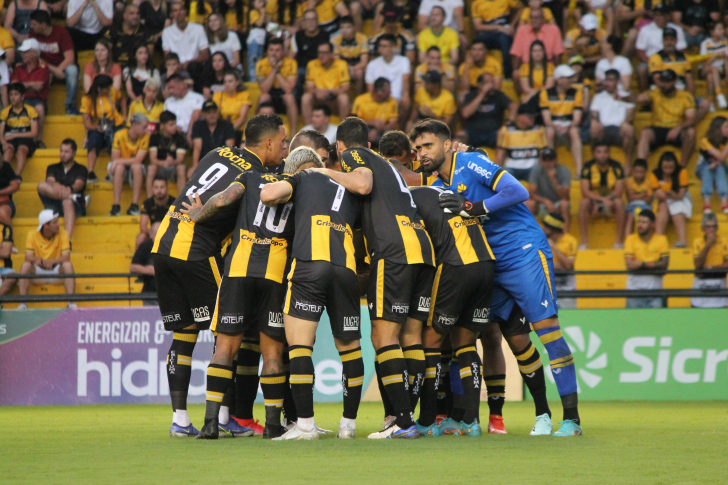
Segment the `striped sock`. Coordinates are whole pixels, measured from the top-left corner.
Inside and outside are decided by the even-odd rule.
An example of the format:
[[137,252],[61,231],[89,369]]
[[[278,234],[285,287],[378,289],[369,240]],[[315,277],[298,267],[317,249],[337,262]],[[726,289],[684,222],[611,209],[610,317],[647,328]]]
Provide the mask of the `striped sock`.
[[543,365],[538,351],[530,341],[527,346],[522,350],[514,353],[518,363],[520,373],[531,394],[534,401],[537,416],[545,414],[551,415],[546,395],[546,386]]
[[364,366],[362,357],[361,346],[355,349],[344,351],[339,353],[343,367],[342,375],[343,401],[344,408],[343,417],[349,419],[356,419],[361,399],[364,376]]
[[386,346],[381,348],[377,351],[377,357],[380,369],[382,382],[386,393],[392,404],[397,426],[403,429],[407,429],[414,425],[410,403],[409,394],[409,382],[405,379],[406,371],[406,366],[403,353],[399,345]]
[[213,419],[217,419],[224,395],[230,384],[233,378],[233,370],[231,366],[227,366],[215,364],[210,364],[207,369],[206,407],[205,418],[205,424]]
[[259,380],[260,346],[259,341],[244,337],[237,354],[236,381],[236,416],[241,419],[253,419],[253,405],[257,395]]
[[167,370],[168,382],[172,406],[174,411],[187,409],[187,399],[189,386],[191,375],[191,368],[192,356],[199,332],[196,330],[180,330],[173,333],[173,340],[167,358]]
[[420,412],[418,421],[421,426],[429,426],[435,422],[437,414],[438,396],[438,392],[441,366],[440,361],[440,350],[437,348],[428,348],[424,350],[426,369],[420,397]]
[[465,402],[465,412],[463,418],[464,423],[471,424],[479,420],[480,391],[481,369],[481,364],[474,342],[459,348],[454,351],[458,359],[460,368],[460,376]]
[[260,376],[260,383],[263,393],[265,405],[266,417],[266,426],[272,425],[276,425],[280,426],[281,422],[280,417],[285,396],[286,384],[287,379],[285,373]]
[[498,374],[496,375],[484,376],[484,381],[487,389],[489,412],[490,415],[502,416],[502,411],[505,398],[505,374]]
[[549,356],[549,360],[551,371],[561,398],[564,411],[564,419],[575,419],[579,423],[577,388],[575,368],[573,357],[567,343],[563,337],[560,327],[557,325],[536,331]]
[[414,410],[419,399],[426,368],[424,349],[422,345],[414,345],[402,348],[403,353],[408,373],[408,378],[410,402],[411,409]]
[[314,368],[312,357],[312,347],[302,346],[289,346],[290,370],[290,382],[291,390],[298,414],[298,418],[314,418],[313,404]]

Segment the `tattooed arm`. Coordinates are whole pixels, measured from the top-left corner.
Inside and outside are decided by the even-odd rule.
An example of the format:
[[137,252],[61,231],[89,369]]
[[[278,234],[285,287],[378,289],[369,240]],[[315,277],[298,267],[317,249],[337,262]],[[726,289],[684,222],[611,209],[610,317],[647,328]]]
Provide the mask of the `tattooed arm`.
[[179,211],[188,216],[193,222],[198,223],[208,220],[225,207],[228,206],[241,199],[245,191],[245,187],[240,182],[233,182],[223,191],[213,196],[203,205],[199,197],[194,193],[190,195],[191,204],[184,202],[182,204],[184,208]]

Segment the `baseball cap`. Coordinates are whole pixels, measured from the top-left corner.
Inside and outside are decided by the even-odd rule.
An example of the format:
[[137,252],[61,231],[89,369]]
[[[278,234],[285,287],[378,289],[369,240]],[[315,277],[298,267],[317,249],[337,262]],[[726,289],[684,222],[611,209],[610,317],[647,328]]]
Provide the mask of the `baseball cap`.
[[26,38],[21,44],[18,48],[18,51],[22,52],[26,52],[31,50],[40,51],[40,47],[38,41],[33,38]]
[[442,77],[440,73],[436,71],[432,70],[428,70],[422,77],[423,81],[431,83],[441,83],[442,79]]
[[598,17],[594,14],[590,13],[583,16],[579,22],[580,26],[586,30],[593,30],[597,29],[598,25]]
[[554,78],[556,79],[563,78],[573,77],[576,73],[570,66],[565,64],[561,64],[555,69],[554,74]]
[[672,37],[677,38],[677,30],[671,27],[666,27],[663,31],[663,38],[668,36]]
[[547,147],[542,150],[542,158],[545,159],[556,159],[556,154],[555,150]]
[[677,80],[677,75],[675,71],[671,69],[666,69],[662,71],[661,71],[659,75],[659,79],[666,82],[673,81]]
[[208,100],[203,103],[201,110],[203,112],[214,109],[217,110],[218,106],[215,102],[211,100]]
[[59,217],[59,214],[55,212],[51,209],[45,209],[40,212],[38,219],[39,221],[38,231],[41,231],[44,224],[48,223],[55,219]]
[[552,230],[560,232],[564,232],[564,219],[560,214],[556,213],[551,213],[544,216],[543,220],[543,224]]
[[575,55],[568,59],[568,65],[571,66],[577,64],[585,65],[585,60],[582,55]]

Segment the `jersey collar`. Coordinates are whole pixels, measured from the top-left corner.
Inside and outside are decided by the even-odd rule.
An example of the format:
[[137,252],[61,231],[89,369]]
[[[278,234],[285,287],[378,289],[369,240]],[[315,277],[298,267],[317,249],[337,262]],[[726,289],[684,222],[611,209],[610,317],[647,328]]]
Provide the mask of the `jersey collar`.
[[453,152],[452,156],[451,165],[448,181],[446,183],[443,179],[443,184],[449,187],[452,183],[455,171],[456,162],[456,158],[457,152]]
[[246,148],[243,148],[243,150],[251,154],[252,155],[260,162],[261,166],[264,166],[262,161],[259,157],[258,155]]

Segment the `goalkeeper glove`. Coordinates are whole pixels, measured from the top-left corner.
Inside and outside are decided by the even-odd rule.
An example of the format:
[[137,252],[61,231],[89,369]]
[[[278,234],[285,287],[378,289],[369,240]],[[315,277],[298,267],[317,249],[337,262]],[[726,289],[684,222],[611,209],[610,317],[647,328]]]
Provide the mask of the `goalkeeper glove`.
[[442,193],[439,197],[439,203],[446,213],[450,213],[457,214],[463,217],[478,217],[486,214],[487,212],[482,201],[478,202],[474,204],[470,202],[462,195],[455,193]]

